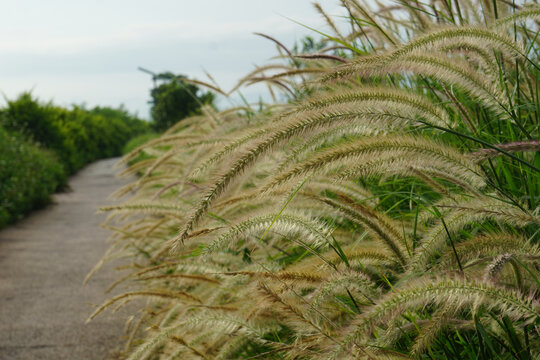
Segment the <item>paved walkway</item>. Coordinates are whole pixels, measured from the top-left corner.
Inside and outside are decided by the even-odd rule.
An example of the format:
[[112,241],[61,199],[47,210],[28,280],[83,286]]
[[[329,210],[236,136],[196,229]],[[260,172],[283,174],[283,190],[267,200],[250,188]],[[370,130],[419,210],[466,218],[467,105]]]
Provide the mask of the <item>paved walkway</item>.
[[96,213],[97,207],[110,203],[106,198],[125,182],[114,177],[113,166],[118,159],[108,159],[91,164],[70,179],[71,192],[55,195],[53,205],[34,213],[26,219],[0,232],[0,360],[39,359],[106,359],[121,343],[127,313],[103,313],[85,326],[85,321],[95,308],[95,304],[100,304],[109,297],[103,292],[117,277],[112,263],[106,266],[92,278],[86,286],[82,286],[83,280],[92,267],[98,262],[109,246],[105,241],[110,232],[99,227],[106,215]]

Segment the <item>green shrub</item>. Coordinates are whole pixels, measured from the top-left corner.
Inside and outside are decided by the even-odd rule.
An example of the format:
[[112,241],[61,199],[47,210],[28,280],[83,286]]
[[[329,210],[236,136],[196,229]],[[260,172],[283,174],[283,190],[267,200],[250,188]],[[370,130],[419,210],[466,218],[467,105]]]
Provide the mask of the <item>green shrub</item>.
[[4,126],[7,130],[19,132],[28,140],[39,144],[54,151],[65,167],[67,173],[72,174],[89,162],[102,158],[106,158],[121,155],[125,143],[133,136],[140,134],[149,130],[148,123],[131,115],[122,108],[118,109],[99,107],[89,110],[76,106],[72,109],[67,109],[55,106],[50,103],[41,103],[29,93],[23,93],[15,100],[8,101],[8,107],[1,112],[0,125]]
[[66,184],[66,174],[61,164],[54,153],[39,146],[25,141],[19,134],[11,133],[0,127],[0,228],[19,219],[30,210],[44,206],[50,201],[50,194]]
[[23,93],[15,100],[9,100],[7,108],[3,110],[2,114],[1,125],[7,130],[12,132],[16,131],[22,134],[28,139],[49,148],[57,150],[61,150],[62,138],[61,130],[57,120],[59,116],[58,109],[54,107],[49,103],[45,104],[40,104],[34,99],[30,93]]
[[[154,139],[159,138],[160,134],[152,132],[148,132],[140,135],[133,138],[124,146],[123,153],[124,155],[130,153],[137,148],[146,143]],[[155,157],[143,151],[141,151],[133,158],[128,162],[131,165],[144,160],[150,159]]]
[[100,107],[99,106],[87,111],[91,115],[99,115],[109,120],[116,119],[120,119],[124,124],[128,126],[131,136],[133,136],[146,133],[150,131],[150,126],[149,122],[144,121],[130,114],[121,106],[120,108]]
[[153,139],[157,138],[161,135],[160,134],[152,132],[148,132],[134,137],[127,142],[123,148],[123,154],[127,154],[129,153],[138,147]]
[[41,103],[29,93],[23,93],[15,100],[8,101],[7,107],[0,112],[0,202],[0,227],[12,222],[31,210],[42,206],[48,202],[52,193],[66,182],[66,174],[72,174],[87,164],[98,159],[121,155],[125,143],[133,136],[149,130],[148,123],[133,116],[123,109],[102,108],[98,107],[90,110],[75,106],[71,109],[60,108],[50,103]]

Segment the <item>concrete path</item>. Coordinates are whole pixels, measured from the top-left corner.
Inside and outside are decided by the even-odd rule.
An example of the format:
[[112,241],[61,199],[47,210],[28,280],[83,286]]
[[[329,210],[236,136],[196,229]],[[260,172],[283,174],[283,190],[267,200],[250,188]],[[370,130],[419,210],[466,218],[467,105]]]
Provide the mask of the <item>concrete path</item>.
[[105,241],[110,232],[99,227],[106,215],[96,213],[97,207],[112,203],[106,198],[125,182],[114,177],[113,166],[118,159],[108,159],[91,164],[70,179],[71,192],[54,195],[54,205],[34,213],[26,219],[0,232],[0,360],[39,359],[82,359],[87,360],[108,358],[122,342],[126,313],[103,313],[86,326],[85,321],[95,308],[111,295],[104,295],[104,291],[120,274],[114,271],[114,263],[106,266],[92,278],[86,286],[82,286],[83,279],[109,247]]

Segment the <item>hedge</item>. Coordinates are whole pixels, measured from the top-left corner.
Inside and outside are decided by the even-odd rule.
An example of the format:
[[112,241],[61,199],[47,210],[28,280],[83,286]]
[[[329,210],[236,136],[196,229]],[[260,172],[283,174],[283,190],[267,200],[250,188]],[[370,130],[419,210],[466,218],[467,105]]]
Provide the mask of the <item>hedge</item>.
[[50,194],[66,184],[66,173],[61,163],[53,152],[25,141],[20,134],[10,133],[0,126],[0,228],[19,219],[31,210],[44,206],[50,201]]
[[23,93],[15,101],[8,101],[8,106],[0,112],[0,122],[7,130],[19,132],[26,138],[56,152],[70,175],[88,163],[98,159],[121,155],[125,143],[133,136],[149,131],[149,127],[146,122],[128,114],[126,110],[97,107],[89,110],[76,106],[72,109],[61,108],[50,103],[40,103],[29,93]]
[[9,100],[6,108],[0,110],[0,227],[16,220],[32,209],[42,206],[48,202],[50,194],[66,183],[66,176],[74,173],[87,164],[98,159],[119,156],[130,138],[149,131],[148,123],[131,115],[123,108],[118,109],[99,107],[88,110],[83,107],[74,106],[70,109],[59,107],[51,103],[41,103],[29,93],[23,93],[15,100]]

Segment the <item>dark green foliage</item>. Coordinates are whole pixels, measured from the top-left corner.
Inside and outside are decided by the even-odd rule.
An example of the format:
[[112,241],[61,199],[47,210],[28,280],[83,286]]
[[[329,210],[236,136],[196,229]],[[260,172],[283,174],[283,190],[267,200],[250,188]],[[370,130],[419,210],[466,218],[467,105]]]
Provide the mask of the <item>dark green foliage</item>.
[[49,202],[50,194],[66,183],[66,174],[60,162],[52,152],[25,141],[19,134],[11,133],[0,127],[0,228],[18,219],[31,210],[41,207]]
[[129,128],[131,133],[135,135],[146,133],[150,131],[150,127],[149,123],[138,118],[132,115],[125,109],[121,105],[119,108],[101,107],[98,106],[94,108],[86,111],[92,115],[97,115],[101,116],[110,121],[113,120],[120,120]]
[[[152,132],[148,132],[137,136],[133,138],[124,146],[123,150],[123,154],[127,154],[134,150],[140,146],[151,140],[158,138],[160,134]],[[128,163],[131,165],[146,159],[152,158],[153,157],[142,150],[137,156]]]
[[42,206],[48,202],[50,194],[66,183],[66,174],[72,174],[87,164],[98,159],[121,155],[123,147],[131,137],[149,131],[148,123],[131,115],[123,108],[117,109],[96,107],[90,110],[75,106],[71,109],[60,108],[50,103],[40,103],[29,93],[23,93],[15,100],[8,101],[7,107],[0,112],[0,168],[0,227],[16,220],[29,211]]
[[148,132],[134,137],[128,141],[125,145],[123,149],[123,154],[127,154],[134,150],[140,146],[153,139],[157,138],[161,135],[160,134],[152,132]]
[[60,127],[58,121],[58,111],[50,103],[46,104],[40,104],[34,99],[30,93],[23,93],[15,100],[9,100],[7,108],[2,113],[1,123],[4,128],[10,131],[16,131],[21,133],[29,139],[41,144],[47,147],[54,148],[59,150],[62,142],[62,137]]
[[15,100],[9,101],[6,109],[2,111],[0,122],[7,130],[20,132],[26,138],[54,151],[65,166],[66,171],[71,174],[90,162],[98,159],[121,155],[123,147],[131,137],[148,131],[149,127],[147,123],[130,115],[126,110],[99,107],[89,110],[79,107],[75,107],[71,110],[58,107],[50,103],[44,104],[40,103],[28,93],[24,93]]
[[155,80],[159,80],[163,82],[151,91],[152,103],[151,111],[154,122],[153,125],[156,131],[164,131],[179,121],[188,116],[194,115],[200,112],[200,107],[205,104],[210,104],[214,101],[214,96],[211,92],[199,93],[199,89],[196,85],[188,83],[184,81],[185,77],[181,75],[177,76],[171,73],[163,73],[155,76]]

